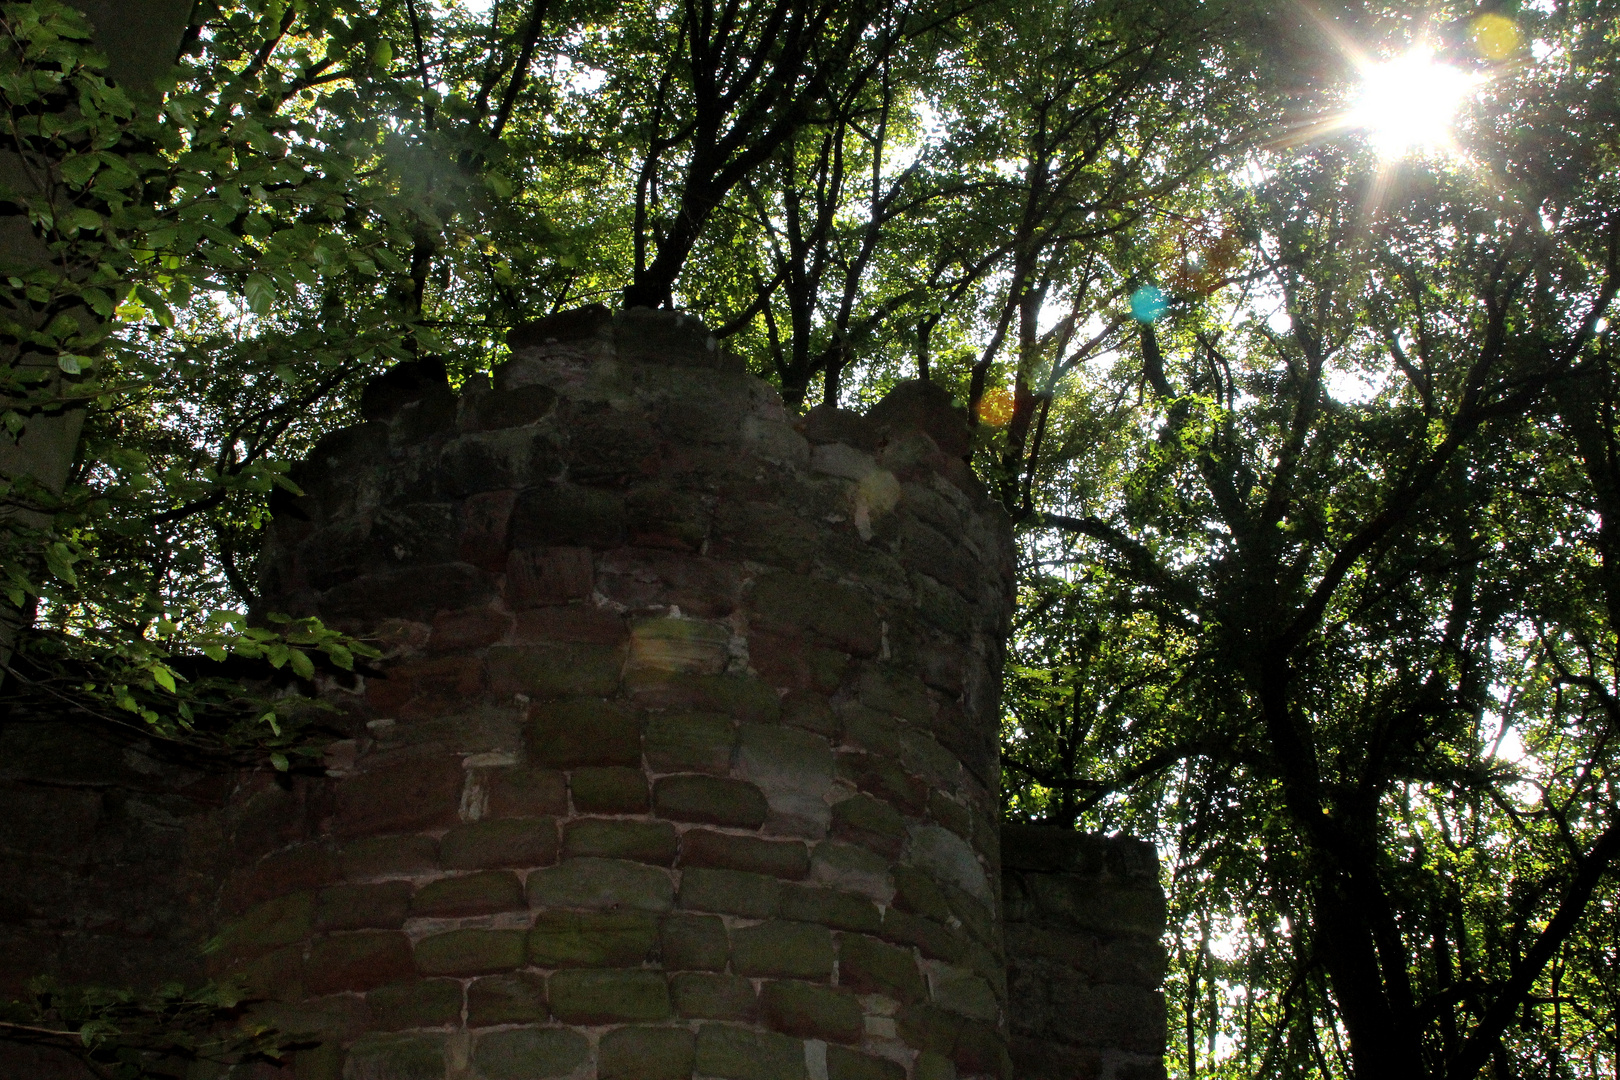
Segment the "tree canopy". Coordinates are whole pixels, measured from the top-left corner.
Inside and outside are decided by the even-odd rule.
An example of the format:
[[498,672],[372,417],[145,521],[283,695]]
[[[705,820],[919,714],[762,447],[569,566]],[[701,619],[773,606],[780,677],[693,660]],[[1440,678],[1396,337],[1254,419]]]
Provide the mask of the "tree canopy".
[[[443,366],[453,384],[491,371],[513,326],[583,304],[678,306],[696,314],[794,407],[861,404],[908,377],[946,386],[977,419],[973,462],[1019,531],[1022,588],[1005,694],[1004,783],[1008,815],[1152,837],[1169,856],[1176,1075],[1402,1077],[1620,1074],[1616,747],[1620,726],[1620,385],[1607,313],[1620,283],[1620,191],[1615,187],[1620,8],[1607,0],[1279,7],[1245,0],[843,0],[605,5],[594,0],[216,0],[147,7],[131,27],[93,4],[0,2],[4,299],[0,305],[1,693],[18,713],[78,710],[173,737],[247,747],[288,769],[310,745],[287,703],[247,695],[236,675],[264,662],[307,679],[319,664],[351,665],[368,644],[255,608],[256,539],[294,460],[361,410],[365,381],[401,360]],[[1456,119],[1428,145],[1388,145],[1353,101],[1412,48],[1462,86]],[[116,34],[174,46],[149,59],[116,47]]]

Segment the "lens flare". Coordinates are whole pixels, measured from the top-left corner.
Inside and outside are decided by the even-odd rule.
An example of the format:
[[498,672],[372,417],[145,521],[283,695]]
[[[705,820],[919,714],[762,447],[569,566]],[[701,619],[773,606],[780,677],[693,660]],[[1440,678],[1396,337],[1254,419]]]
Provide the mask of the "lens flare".
[[1519,51],[1522,41],[1522,36],[1518,26],[1511,18],[1496,14],[1486,14],[1473,21],[1470,38],[1474,48],[1482,58],[1494,62],[1506,61]]
[[1014,409],[1013,396],[1003,388],[997,387],[985,391],[977,406],[977,416],[981,422],[993,427],[1001,427],[1011,419]]
[[1384,159],[1394,159],[1419,150],[1450,150],[1453,146],[1451,131],[1456,112],[1476,82],[1475,76],[1437,61],[1431,48],[1421,47],[1393,60],[1366,68],[1362,88],[1349,118],[1352,125],[1365,129],[1376,152]]
[[1129,300],[1132,318],[1141,323],[1151,323],[1162,317],[1169,305],[1169,299],[1162,290],[1154,286],[1145,286],[1132,293]]

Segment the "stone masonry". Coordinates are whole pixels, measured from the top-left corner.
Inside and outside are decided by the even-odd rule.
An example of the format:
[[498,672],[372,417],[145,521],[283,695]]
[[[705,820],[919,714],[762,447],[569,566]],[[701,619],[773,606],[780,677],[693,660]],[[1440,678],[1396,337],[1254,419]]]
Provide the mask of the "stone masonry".
[[[306,494],[278,504],[261,565],[262,611],[307,615],[383,642],[388,656],[363,677],[319,682],[349,735],[328,749],[325,777],[240,776],[170,815],[180,864],[112,853],[77,873],[89,889],[135,888],[169,929],[149,948],[153,978],[194,976],[200,926],[215,926],[204,973],[242,981],[260,1000],[255,1017],[301,1039],[295,1080],[969,1080],[1145,1080],[1162,1075],[1162,902],[1146,846],[998,824],[999,677],[1014,582],[1010,530],[965,463],[970,429],[941,389],[904,383],[865,415],[823,408],[797,419],[694,321],[667,312],[571,311],[513,333],[510,361],[454,394],[431,364],[400,365],[366,390],[362,424],[327,435],[295,476]],[[0,884],[0,931],[29,946],[27,961],[0,961],[9,988],[32,970],[100,978],[100,966],[64,960],[91,918],[66,896],[54,912]],[[14,825],[0,821],[0,855],[12,852]]]
[[1058,829],[1006,824],[1001,829],[1003,928],[1008,965],[1011,1050],[1019,1080],[1073,1080],[1096,1077],[1112,1080],[1163,1080],[1166,1020],[1162,989],[1167,960],[1162,942],[1166,914],[1156,855],[1150,844],[1121,837],[1107,838]]
[[442,383],[407,370],[367,395],[368,422],[325,439],[299,478],[308,495],[278,513],[262,567],[267,607],[386,637],[397,655],[351,704],[366,732],[331,755],[339,780],[302,818],[303,841],[266,855],[232,890],[241,915],[215,952],[215,973],[241,975],[284,1006],[273,1021],[326,1039],[311,1072],[379,1080],[404,1077],[857,1080],[1008,1075],[1005,968],[998,921],[997,684],[1013,581],[1009,530],[964,463],[970,430],[942,390],[905,384],[865,416],[826,409],[796,424],[772,391],[714,345],[700,325],[669,313],[573,312],[515,334],[511,361],[456,400]]

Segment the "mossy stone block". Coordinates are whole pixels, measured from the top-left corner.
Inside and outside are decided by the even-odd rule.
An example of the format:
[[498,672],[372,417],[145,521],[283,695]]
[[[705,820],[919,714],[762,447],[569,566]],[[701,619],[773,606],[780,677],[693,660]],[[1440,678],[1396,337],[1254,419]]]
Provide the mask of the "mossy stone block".
[[[840,1046],[829,1046],[827,1050],[827,1062],[828,1080],[906,1080],[906,1069],[898,1063],[889,1059],[863,1053]],[[951,1073],[951,1080],[954,1080],[954,1066]],[[922,1077],[919,1071],[917,1077]]]
[[654,784],[654,807],[659,816],[676,820],[752,829],[763,824],[769,812],[767,800],[758,787],[745,781],[711,776],[687,774],[661,777]]
[[580,1024],[599,1024],[668,1020],[672,1012],[667,982],[661,972],[641,970],[568,970],[554,973],[549,981],[548,996],[552,1012],[564,1022]]
[[411,883],[401,881],[370,884],[340,885],[321,890],[317,899],[315,926],[323,930],[394,929],[402,927],[410,909]]
[[672,1001],[678,1015],[683,1018],[717,1020],[752,1021],[758,1016],[757,996],[753,983],[748,979],[732,975],[690,972],[676,974],[670,979]]
[[459,929],[425,938],[417,943],[415,949],[416,966],[423,974],[465,976],[488,974],[515,969],[523,965],[525,956],[525,932],[520,930]]
[[650,912],[630,910],[590,912],[541,911],[528,935],[529,964],[540,967],[628,967],[641,964],[651,956],[658,939],[657,917]]
[[839,984],[863,993],[884,994],[906,1004],[926,998],[926,987],[915,956],[910,949],[891,945],[859,934],[844,934],[839,936]]
[[773,876],[791,880],[802,880],[809,873],[809,857],[806,845],[801,841],[773,841],[755,837],[727,834],[705,829],[691,829],[681,837],[681,861],[683,866],[728,869]]
[[[541,641],[520,645],[497,645],[490,647],[487,661],[491,686],[498,695],[523,694],[535,699],[565,698],[580,695],[609,695],[616,691],[626,652],[621,647],[586,643]],[[554,762],[542,759],[546,765]]]
[[461,983],[450,979],[425,979],[379,987],[367,993],[365,999],[371,1027],[378,1030],[436,1027],[460,1024],[463,996]]
[[531,709],[529,719],[529,745],[532,760],[537,764],[566,769],[594,766],[639,766],[641,759],[641,719],[638,715],[601,699],[581,698],[539,704]]
[[770,921],[753,926],[734,930],[732,936],[732,969],[741,975],[815,979],[830,979],[834,964],[834,945],[831,932],[824,926],[800,922]]
[[683,871],[680,896],[683,909],[739,915],[754,918],[770,918],[778,915],[781,909],[784,885],[780,880],[762,875],[728,870],[693,868]]
[[441,864],[450,869],[478,869],[504,867],[534,867],[551,865],[557,860],[558,846],[556,823],[552,818],[507,818],[477,821],[455,826],[440,839]]
[[659,822],[583,819],[568,823],[565,831],[564,850],[569,857],[591,857],[628,860],[668,867],[674,864],[678,846],[678,837],[674,826],[666,822]]
[[445,1041],[443,1036],[414,1035],[410,1036],[394,1036],[380,1035],[363,1038],[349,1048],[343,1074],[346,1080],[443,1080],[446,1069]]
[[629,861],[592,858],[568,858],[557,866],[531,872],[527,880],[528,903],[532,908],[623,909],[659,912],[668,911],[674,903],[674,888],[667,871]]
[[654,771],[664,773],[683,773],[690,772],[723,775],[730,769],[736,737],[733,723],[729,717],[716,713],[678,712],[651,716],[646,725],[645,748],[647,763]]
[[699,1029],[696,1051],[696,1068],[699,1075],[734,1080],[809,1080],[803,1041],[783,1035],[716,1024],[705,1024]]
[[411,915],[422,917],[464,917],[514,910],[524,906],[523,889],[516,875],[508,871],[487,871],[433,881],[419,888],[411,900]]
[[829,888],[790,885],[783,888],[779,911],[782,917],[799,921],[819,923],[836,929],[872,933],[878,932],[882,924],[882,916],[875,904],[868,898]]
[[760,997],[763,1014],[771,1027],[786,1034],[835,1042],[859,1043],[865,1024],[861,1006],[850,991],[809,982],[775,981],[764,984]]
[[545,1021],[548,1017],[543,976],[528,972],[517,972],[475,979],[467,986],[467,1021],[470,1026],[488,1026]]
[[[541,1080],[569,1075],[586,1062],[590,1051],[589,1043],[584,1034],[565,1028],[527,1028],[483,1034],[477,1041],[472,1054],[472,1063],[479,1080]],[[442,1080],[442,1074],[433,1080]]]
[[666,970],[684,970],[717,971],[725,969],[729,954],[729,940],[723,920],[714,915],[670,915],[661,929],[661,950],[663,965]]
[[571,787],[575,811],[580,813],[627,814],[644,813],[649,807],[649,797],[646,777],[640,769],[621,766],[584,767],[573,770],[571,777]]
[[679,1028],[637,1026],[615,1029],[603,1035],[599,1044],[597,1074],[598,1080],[690,1080],[695,1062],[695,1036],[691,1031]]

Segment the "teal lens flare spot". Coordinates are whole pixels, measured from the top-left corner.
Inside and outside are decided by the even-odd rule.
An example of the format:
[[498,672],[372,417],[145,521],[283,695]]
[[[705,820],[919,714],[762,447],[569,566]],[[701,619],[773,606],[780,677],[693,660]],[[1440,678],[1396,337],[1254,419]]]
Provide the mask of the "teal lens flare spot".
[[1132,317],[1140,323],[1153,323],[1163,315],[1167,309],[1169,301],[1165,293],[1155,286],[1145,286],[1132,293],[1129,300]]

